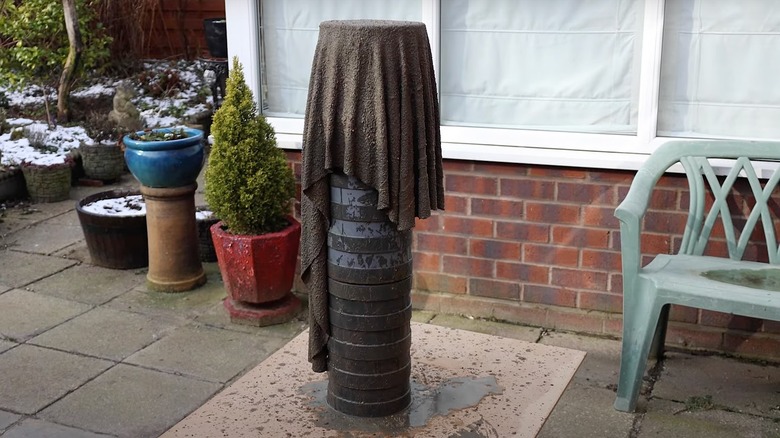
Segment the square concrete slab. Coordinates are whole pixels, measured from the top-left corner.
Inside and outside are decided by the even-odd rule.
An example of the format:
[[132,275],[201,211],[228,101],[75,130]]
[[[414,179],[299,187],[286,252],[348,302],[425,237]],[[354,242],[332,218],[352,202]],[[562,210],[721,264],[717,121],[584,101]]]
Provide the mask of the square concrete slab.
[[238,324],[231,322],[230,316],[225,308],[222,300],[220,300],[194,319],[198,323],[221,328],[248,333],[261,333],[291,339],[308,327],[308,315],[306,307],[304,303],[298,315],[298,317],[286,323],[261,327],[244,324]]
[[91,265],[76,265],[29,285],[27,289],[49,295],[93,305],[102,304],[116,297],[145,282],[145,270],[123,270],[109,269]]
[[96,308],[74,318],[32,339],[27,343],[98,357],[115,361],[119,361],[160,339],[178,326],[183,325],[188,321],[182,318],[174,320],[168,319],[164,320],[155,317],[103,308]]
[[119,364],[43,411],[39,416],[44,419],[75,427],[122,437],[137,438],[156,437],[199,406],[220,389],[221,385],[127,365]]
[[[163,435],[167,438],[228,436],[232,437],[339,436],[361,437],[366,436],[497,436],[535,436],[586,354],[577,351],[442,327],[413,323],[412,366],[412,380],[415,393],[408,415],[395,416],[400,422],[383,426],[392,430],[377,428],[378,419],[360,419],[339,414],[325,406],[326,375],[313,373],[307,360],[308,332],[304,332]],[[481,390],[471,391],[475,386],[463,384],[470,391],[459,393],[449,385],[456,381],[473,383],[488,380],[495,382],[491,390],[479,396]],[[463,402],[465,398],[471,400],[453,410],[443,409],[448,404]]]
[[0,393],[0,408],[20,413],[33,414],[75,389],[113,365],[111,362],[28,345],[21,345],[0,355]]
[[161,316],[177,316],[193,318],[202,314],[215,304],[220,302],[226,296],[224,287],[219,276],[218,272],[209,272],[203,265],[207,275],[207,282],[202,286],[189,292],[165,293],[147,290],[145,280],[146,273],[143,274],[144,282],[140,285],[126,293],[107,303],[106,306],[121,310]]
[[71,245],[57,251],[52,254],[54,256],[65,258],[82,263],[91,264],[92,262],[90,254],[85,240],[81,240]]
[[[13,233],[17,232],[54,216],[66,213],[70,210],[76,210],[73,201],[61,201],[63,202],[36,204],[20,204],[8,209],[4,213],[3,222],[0,222],[0,235],[12,239]],[[6,240],[0,237],[0,243],[6,244]]]
[[726,407],[737,412],[751,413],[780,420],[780,366],[767,366],[730,360],[716,356],[695,356],[672,353],[667,353],[661,377],[654,387],[652,396],[684,403],[691,397],[711,397],[713,404]]
[[[561,397],[560,401],[539,433],[537,438],[580,437],[630,437],[636,414],[619,412],[612,407],[616,395],[612,390],[598,388],[582,383],[575,378]],[[588,357],[592,353],[588,352]]]
[[5,411],[0,410],[0,435],[4,435],[2,432],[14,423],[21,419],[20,415]]
[[636,436],[640,438],[649,437],[695,437],[718,438],[751,437],[764,437],[771,438],[780,437],[780,423],[768,418],[763,418],[716,409],[686,411],[684,404],[654,399],[649,402],[647,412],[642,419],[640,431]]
[[84,239],[83,232],[77,220],[76,224],[63,223],[62,219],[55,218],[44,221],[19,231],[6,238],[7,244],[12,245],[15,250],[39,254],[51,254]]
[[205,326],[185,326],[177,329],[164,338],[127,358],[124,362],[173,373],[178,373],[214,382],[227,382],[249,366],[259,362],[281,347],[289,339],[257,333],[251,334]]
[[9,349],[19,344],[10,341],[0,340],[0,353]]
[[0,271],[0,283],[13,287],[19,287],[24,286],[34,281],[47,277],[52,274],[75,264],[75,261],[55,257],[24,253],[11,250],[0,250],[0,265],[2,268]]
[[0,335],[11,340],[24,341],[80,314],[90,310],[91,306],[23,290],[13,290],[0,295]]
[[7,431],[3,436],[5,438],[36,438],[45,437],[68,438],[106,438],[111,435],[100,434],[80,429],[73,428],[32,418],[27,418]]
[[[554,332],[548,332],[539,340],[542,344],[587,351],[587,356],[575,376],[574,380],[601,388],[616,388],[619,377],[621,346],[621,341],[591,337],[568,333]],[[613,402],[609,402],[610,408]]]

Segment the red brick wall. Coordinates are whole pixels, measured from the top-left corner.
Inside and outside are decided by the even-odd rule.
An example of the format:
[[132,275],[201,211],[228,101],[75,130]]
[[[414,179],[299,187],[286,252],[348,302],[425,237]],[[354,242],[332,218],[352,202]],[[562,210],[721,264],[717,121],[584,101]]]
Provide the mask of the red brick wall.
[[[414,234],[414,282],[413,301],[415,308],[501,320],[521,324],[614,337],[622,335],[622,277],[620,267],[620,232],[613,211],[626,194],[634,173],[629,171],[591,170],[538,166],[446,160],[445,167],[446,210],[424,220],[418,220]],[[676,306],[671,313],[666,344],[691,349],[702,349],[776,360],[780,359],[780,323]],[[661,179],[648,212],[642,244],[648,261],[653,254],[674,252],[678,248],[686,214],[680,205],[687,207],[687,182],[683,176],[667,176]],[[300,176],[300,152],[289,152],[288,156]]]

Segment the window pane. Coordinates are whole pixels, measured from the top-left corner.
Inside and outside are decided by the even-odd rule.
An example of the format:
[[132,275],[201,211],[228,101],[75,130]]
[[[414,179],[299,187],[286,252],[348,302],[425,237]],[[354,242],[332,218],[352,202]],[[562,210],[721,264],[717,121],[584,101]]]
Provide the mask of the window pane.
[[262,100],[265,114],[286,117],[304,117],[311,65],[318,36],[319,23],[326,20],[363,19],[377,19],[421,21],[422,0],[330,0],[315,1],[307,0],[263,0],[261,9],[263,61],[262,65],[263,93]]
[[780,138],[780,89],[777,85],[780,72],[780,3],[774,0],[668,0],[665,8],[664,33],[659,100],[658,135],[683,137],[711,137]]
[[638,0],[447,0],[441,2],[441,106],[443,124],[585,132],[636,133],[638,83],[643,2]]

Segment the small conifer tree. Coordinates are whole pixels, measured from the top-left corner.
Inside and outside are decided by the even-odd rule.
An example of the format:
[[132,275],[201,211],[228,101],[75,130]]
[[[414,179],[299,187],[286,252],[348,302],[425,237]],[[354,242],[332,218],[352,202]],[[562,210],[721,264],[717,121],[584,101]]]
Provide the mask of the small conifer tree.
[[251,91],[245,83],[242,67],[235,56],[226,86],[226,96],[222,105],[215,114],[211,129],[214,139],[205,176],[206,181],[205,198],[215,215],[225,223],[232,234],[260,234],[279,231],[287,226],[286,215],[290,214],[295,191],[295,181],[293,173],[286,160],[285,154],[276,145],[275,131],[258,111]]

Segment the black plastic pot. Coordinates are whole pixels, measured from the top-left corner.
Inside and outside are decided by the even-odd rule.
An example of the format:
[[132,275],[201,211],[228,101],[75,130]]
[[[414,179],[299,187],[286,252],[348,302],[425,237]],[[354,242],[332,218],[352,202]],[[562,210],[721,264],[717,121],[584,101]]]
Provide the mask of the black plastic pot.
[[227,46],[226,27],[226,18],[211,18],[209,19],[204,19],[204,31],[207,45],[210,56],[214,58],[227,58],[228,54]]

